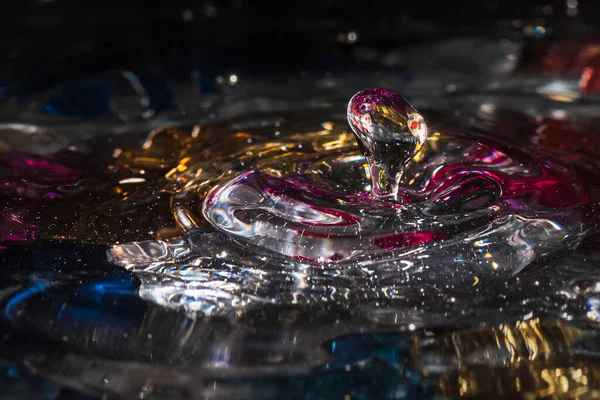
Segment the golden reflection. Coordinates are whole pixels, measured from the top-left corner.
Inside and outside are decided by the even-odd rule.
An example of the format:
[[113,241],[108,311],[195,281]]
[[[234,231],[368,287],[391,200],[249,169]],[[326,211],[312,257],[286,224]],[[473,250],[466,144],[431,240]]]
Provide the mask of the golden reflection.
[[589,337],[589,332],[566,324],[560,320],[548,320],[532,319],[525,321],[519,321],[513,324],[504,324],[475,331],[462,331],[451,335],[443,340],[445,347],[455,352],[458,361],[465,360],[484,359],[489,356],[493,356],[493,360],[506,365],[507,354],[511,361],[531,360],[552,356],[554,352],[567,350],[573,342]]
[[489,396],[511,399],[591,399],[600,397],[600,365],[581,360],[571,351],[575,344],[594,336],[593,331],[561,320],[533,318],[486,328],[461,331],[436,340],[436,344],[430,347],[436,347],[449,356],[455,366],[445,373],[440,375],[439,388],[445,396],[477,399]]
[[150,132],[147,136],[145,141],[141,147],[141,149],[125,150],[118,152],[117,161],[117,165],[128,165],[135,167],[167,168],[172,164],[179,160],[182,151],[190,141],[189,137],[185,132],[172,128],[159,128]]
[[334,129],[334,122],[328,121],[326,122],[324,122],[321,124],[324,129],[330,131]]
[[[327,152],[336,152],[357,147],[356,140],[345,119],[337,121],[311,117],[303,118],[293,124],[258,127],[251,125],[251,129],[243,129],[244,123],[215,123],[194,127],[189,130],[170,128],[158,128],[149,132],[143,142],[110,149],[110,162],[98,176],[99,184],[92,185],[61,201],[60,208],[49,205],[42,215],[40,238],[65,238],[112,244],[111,243],[181,236],[185,230],[201,227],[206,223],[199,209],[209,189],[238,175],[251,168],[266,168],[273,176],[282,177],[297,170],[308,155]],[[362,176],[369,180],[371,172],[366,162],[360,168]],[[422,151],[415,156],[415,161],[422,161]],[[272,162],[277,162],[277,169],[269,169]],[[435,134],[425,146],[430,146],[435,139]]]
[[412,157],[413,162],[420,162],[424,160],[425,158],[425,150],[422,148],[426,146],[421,144],[417,143],[415,147],[416,154]]
[[565,94],[549,94],[546,96],[552,100],[553,100],[561,102],[565,102],[570,103],[575,101],[576,97],[571,95]]
[[171,198],[170,207],[178,227],[184,232],[193,229],[200,228],[208,223],[200,216],[201,214],[194,211],[200,206],[199,202],[206,197],[210,189],[210,187],[206,184],[201,184],[195,187],[187,188]]
[[600,366],[582,361],[575,361],[567,364],[542,360],[534,362],[518,364],[509,368],[480,366],[470,366],[456,371],[452,371],[441,379],[440,388],[442,393],[450,398],[458,397],[472,399],[481,399],[486,397],[508,399],[554,399],[559,400],[582,399],[600,399]]

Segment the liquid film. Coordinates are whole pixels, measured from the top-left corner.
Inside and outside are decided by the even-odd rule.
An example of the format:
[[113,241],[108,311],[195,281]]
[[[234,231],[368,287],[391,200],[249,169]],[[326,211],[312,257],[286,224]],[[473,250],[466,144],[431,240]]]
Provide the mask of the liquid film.
[[[0,193],[4,207],[0,213],[1,261],[0,382],[7,387],[54,395],[64,387],[107,398],[185,398],[312,399],[595,398],[600,388],[600,356],[598,346],[600,300],[598,215],[600,173],[595,64],[588,56],[596,49],[594,42],[541,44],[481,39],[448,40],[381,55],[395,69],[400,59],[408,61],[410,78],[389,70],[334,72],[320,77],[289,73],[292,78],[263,78],[225,69],[209,79],[193,69],[191,81],[148,80],[157,66],[135,73],[133,67],[70,81],[0,104]],[[555,74],[561,53],[575,52],[579,67]],[[548,55],[549,65],[525,58],[529,47]],[[190,93],[203,93],[201,101],[194,101]]]
[[[212,192],[204,203],[203,212],[209,222],[227,235],[258,247],[262,251],[310,262],[337,263],[347,262],[387,269],[402,263],[405,271],[418,268],[455,269],[464,277],[496,273],[514,274],[539,257],[576,244],[586,229],[584,218],[587,198],[576,176],[567,169],[548,160],[540,160],[487,139],[434,131],[426,142],[426,130],[410,134],[408,117],[396,125],[387,123],[386,116],[409,109],[413,116],[419,114],[395,92],[376,90],[354,96],[348,111],[348,119],[355,122],[367,114],[370,126],[355,128],[363,158],[352,142],[342,143],[338,149],[316,154],[310,150],[288,156],[285,162],[280,159],[244,173]],[[376,103],[391,99],[389,108],[357,115],[360,104],[374,93],[380,98],[371,100]],[[314,149],[318,136],[302,135],[283,145],[290,149]],[[392,196],[382,196],[381,176],[372,176],[381,172],[395,181],[396,177],[391,171],[397,171],[398,181],[389,187],[395,191]],[[395,138],[393,132],[402,130],[409,139]],[[413,119],[419,125],[425,125],[420,116]],[[408,140],[408,151],[403,140]]]

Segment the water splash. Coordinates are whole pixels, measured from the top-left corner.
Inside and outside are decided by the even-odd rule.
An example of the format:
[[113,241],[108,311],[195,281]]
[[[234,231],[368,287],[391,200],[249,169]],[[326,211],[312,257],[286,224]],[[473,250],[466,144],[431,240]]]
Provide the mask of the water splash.
[[[216,229],[267,257],[285,256],[311,263],[363,263],[384,270],[401,260],[411,266],[448,268],[446,254],[461,255],[450,264],[467,274],[479,275],[484,268],[513,275],[538,258],[558,249],[575,245],[587,229],[583,218],[588,198],[574,172],[550,160],[543,160],[508,147],[488,138],[449,132],[433,132],[429,138],[421,116],[398,95],[390,91],[375,89],[358,93],[349,104],[349,117],[364,158],[359,155],[350,143],[333,151],[317,153],[308,149],[315,148],[314,136],[299,136],[286,142],[285,149],[304,149],[284,162],[278,157],[271,162],[262,157],[260,168],[250,169],[211,191],[203,204],[203,215]],[[369,98],[369,112],[359,111]],[[380,191],[384,181],[390,191]],[[392,122],[385,118],[394,114]]]
[[[370,170],[342,116],[330,111],[325,117],[314,111],[288,114],[283,119],[279,114],[263,115],[260,124],[251,118],[196,129],[192,139],[178,131],[153,133],[152,138],[169,152],[162,153],[152,145],[138,153],[121,154],[123,166],[140,161],[147,171],[150,159],[165,160],[169,155],[178,154],[182,163],[165,174],[180,189],[171,189],[170,208],[184,237],[114,245],[109,253],[113,262],[139,273],[142,278],[141,295],[159,304],[187,310],[193,315],[223,315],[234,310],[274,304],[335,304],[342,302],[351,307],[377,300],[395,301],[421,292],[450,296],[467,295],[504,282],[534,262],[575,248],[589,227],[587,193],[574,171],[558,162],[504,144],[488,136],[446,131],[432,131],[419,153],[406,166],[399,184],[397,202],[372,197]],[[140,196],[129,196],[132,202],[140,203]]]
[[396,92],[384,89],[371,89],[362,91],[353,96],[348,105],[347,115],[349,123],[357,139],[361,151],[369,164],[372,183],[372,193],[378,197],[391,197],[396,199],[398,187],[403,168],[418,152],[424,144],[428,134],[427,127],[423,118],[401,95]]
[[[598,171],[594,96],[581,103],[575,78],[492,81],[473,76],[473,65],[483,68],[490,59],[473,50],[473,62],[447,62],[462,46],[449,46],[444,54],[421,48],[409,58],[456,70],[454,75],[432,73],[422,64],[414,81],[385,73],[377,78],[362,74],[318,80],[319,91],[303,91],[306,80],[287,86],[252,80],[242,73],[217,108],[207,109],[188,98],[201,113],[162,114],[156,99],[168,99],[134,76],[104,75],[111,84],[66,85],[31,102],[25,101],[16,121],[1,126],[2,148],[38,152],[37,156],[21,153],[5,158],[3,193],[11,202],[2,230],[2,355],[40,375],[108,397],[240,397],[249,398],[314,397],[439,398],[507,396],[513,398],[594,396],[599,376],[597,328],[600,313],[597,244],[586,235],[598,220]],[[427,119],[427,138],[394,165],[401,173],[392,195],[373,195],[376,184],[364,146],[347,119],[347,100],[357,89],[358,81],[362,87],[378,84],[400,88],[422,114],[412,130],[374,115],[365,135],[400,133],[415,141]],[[66,100],[88,92],[87,126],[69,123],[79,109]],[[76,143],[71,153],[83,156],[75,164],[50,153]],[[509,67],[515,59],[497,48],[493,52]],[[39,115],[42,104],[55,106],[56,113]],[[167,85],[180,104],[182,87]],[[108,243],[108,248],[73,243]]]

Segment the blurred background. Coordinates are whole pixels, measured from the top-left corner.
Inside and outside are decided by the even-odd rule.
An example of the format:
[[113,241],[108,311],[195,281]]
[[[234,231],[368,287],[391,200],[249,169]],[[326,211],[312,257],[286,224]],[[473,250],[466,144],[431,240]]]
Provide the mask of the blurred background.
[[188,78],[191,69],[202,66],[204,75],[222,69],[223,64],[254,74],[280,73],[294,69],[319,68],[342,68],[352,61],[367,64],[387,62],[376,53],[408,44],[462,35],[500,38],[545,40],[575,34],[591,34],[595,33],[600,3],[574,0],[523,1],[468,1],[438,2],[424,1],[371,3],[352,1],[330,0],[294,2],[272,2],[235,0],[213,1],[118,1],[84,2],[72,0],[17,1],[5,8],[0,16],[2,33],[0,52],[5,57],[0,66],[0,82],[3,98],[20,95],[51,82],[114,68],[130,67],[133,63],[154,61],[154,74],[167,74],[169,79]]

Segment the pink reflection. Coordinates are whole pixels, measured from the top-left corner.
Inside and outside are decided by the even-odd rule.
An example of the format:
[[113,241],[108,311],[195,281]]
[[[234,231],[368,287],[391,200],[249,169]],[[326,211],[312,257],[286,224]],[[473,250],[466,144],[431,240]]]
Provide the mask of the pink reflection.
[[6,214],[4,215],[0,215],[0,240],[5,241],[21,241],[35,238],[35,226],[24,221],[15,215]]
[[392,250],[404,247],[420,245],[437,241],[443,239],[445,235],[434,232],[410,232],[406,233],[401,233],[393,234],[382,237],[376,238],[372,242],[376,246],[386,250]]
[[44,157],[36,155],[12,152],[14,153],[0,153],[0,193],[3,203],[3,212],[0,216],[0,241],[20,241],[34,239],[36,226],[34,222],[37,216],[36,211],[46,202],[51,202],[64,198],[57,186],[75,182],[81,177],[82,173],[59,162],[50,157]]

